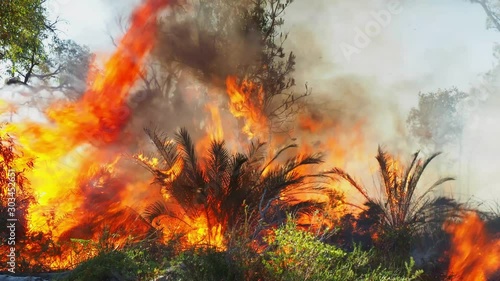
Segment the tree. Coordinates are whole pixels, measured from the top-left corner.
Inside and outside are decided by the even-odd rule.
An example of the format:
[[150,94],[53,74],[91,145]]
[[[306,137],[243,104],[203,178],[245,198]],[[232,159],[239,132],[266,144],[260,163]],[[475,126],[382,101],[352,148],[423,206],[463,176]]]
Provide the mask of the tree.
[[97,70],[92,65],[95,55],[91,53],[88,47],[80,45],[74,41],[66,39],[68,40],[59,40],[57,44],[52,51],[47,62],[48,67],[51,69],[50,73],[42,76],[34,76],[38,78],[50,78],[54,88],[60,89],[71,90],[81,94],[85,89],[88,76],[94,74]]
[[480,5],[481,5],[487,16],[487,24],[488,28],[494,28],[500,31],[500,2],[497,0],[470,0],[471,3],[476,3]]
[[[190,83],[186,83],[192,75],[212,86],[205,91],[209,93],[216,89],[225,88],[226,78],[231,75],[237,77],[240,84],[244,81],[257,85],[253,90],[258,91],[262,89],[264,94],[261,111],[267,116],[273,131],[286,131],[290,118],[297,110],[299,106],[298,100],[310,94],[308,89],[300,95],[292,91],[295,84],[292,74],[295,68],[295,54],[285,52],[283,45],[288,35],[279,31],[284,22],[283,14],[293,0],[244,0],[240,1],[224,0],[192,0],[183,5],[175,6],[170,14],[163,19],[162,30],[159,35],[157,46],[148,69],[148,75],[143,77],[145,90],[156,93],[172,102],[182,98],[183,93]],[[254,99],[260,98],[255,91],[247,95]]]
[[407,124],[412,135],[417,138],[420,144],[424,146],[431,147],[436,151],[441,151],[446,144],[454,143],[461,138],[464,126],[464,102],[468,96],[466,93],[458,91],[456,88],[446,90],[442,90],[432,93],[419,93],[419,103],[417,108],[412,108],[407,119]]
[[44,5],[46,0],[10,0],[0,2],[0,17],[2,20],[0,26],[0,60],[8,65],[8,74],[12,77],[22,76],[20,82],[27,84],[37,68],[43,67],[47,61],[48,53],[48,46],[55,38],[55,25],[57,21],[51,23],[48,19],[48,14]]
[[[451,201],[444,197],[432,198],[428,194],[441,184],[455,179],[450,177],[440,178],[418,196],[417,190],[420,179],[425,170],[432,160],[440,154],[436,153],[425,159],[419,159],[419,152],[415,153],[407,166],[403,166],[391,155],[385,152],[379,147],[376,159],[379,165],[380,187],[382,194],[381,199],[371,197],[365,187],[357,182],[354,178],[342,169],[334,168],[331,172],[340,179],[346,181],[356,189],[366,200],[363,210],[359,216],[356,224],[367,229],[363,229],[372,237],[377,236],[376,244],[383,252],[398,255],[409,256],[412,239],[431,222],[441,224],[449,217],[456,205]],[[373,225],[367,226],[363,221],[371,221]]]
[[45,6],[47,0],[9,0],[0,2],[0,57],[0,63],[6,66],[7,71],[1,75],[8,75],[10,83],[18,83],[29,84],[34,77],[40,80],[53,82],[57,88],[75,87],[75,78],[84,80],[92,57],[88,49],[77,44],[70,40],[61,40],[58,35],[57,26],[59,20],[50,21],[48,12]]

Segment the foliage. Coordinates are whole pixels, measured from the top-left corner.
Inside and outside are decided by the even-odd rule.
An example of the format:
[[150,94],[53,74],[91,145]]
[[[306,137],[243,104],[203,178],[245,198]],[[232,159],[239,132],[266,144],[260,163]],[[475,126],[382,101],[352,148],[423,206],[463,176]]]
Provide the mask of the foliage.
[[[378,199],[371,198],[364,186],[358,183],[347,173],[341,169],[336,168],[331,171],[341,179],[345,180],[364,196],[367,201],[364,208],[359,217],[362,221],[367,219],[375,224],[364,229],[365,234],[368,230],[370,236],[377,238],[378,247],[381,253],[401,253],[405,258],[409,255],[412,239],[417,233],[422,232],[429,223],[441,223],[459,207],[454,201],[442,197],[432,198],[428,194],[441,184],[454,179],[449,177],[439,179],[422,193],[418,196],[417,189],[419,181],[423,173],[432,160],[440,154],[436,153],[423,160],[419,158],[419,152],[415,153],[407,166],[403,166],[392,156],[384,151],[379,147],[377,159],[379,165],[380,185],[384,198]],[[367,224],[361,222],[362,226]]]
[[287,224],[275,231],[274,235],[271,239],[271,246],[269,251],[264,254],[265,259],[264,262],[267,269],[271,274],[273,280],[372,280],[415,280],[422,272],[413,272],[413,268],[414,264],[412,260],[406,264],[404,272],[400,272],[383,268],[374,264],[374,254],[370,251],[363,251],[357,247],[353,251],[348,253],[341,250],[334,246],[326,244],[316,239],[311,233],[297,229],[296,225],[290,220]]
[[208,281],[221,281],[244,280],[243,272],[236,261],[232,260],[225,252],[221,252],[211,248],[202,248],[198,249],[193,249],[183,252],[175,259],[171,262],[173,270],[169,275],[175,276],[177,280]]
[[0,63],[6,66],[7,72],[0,75],[8,75],[10,79],[7,83],[18,83],[29,84],[33,77],[43,81],[55,80],[56,88],[75,88],[76,78],[80,82],[85,80],[92,56],[87,48],[79,45],[71,40],[61,40],[58,35],[57,27],[58,19],[50,22],[48,11],[46,7],[47,0],[10,0],[0,2],[0,45]]
[[156,241],[149,241],[145,240],[126,247],[123,250],[129,258],[130,257],[137,265],[137,275],[145,279],[149,280],[160,275],[164,272],[164,268],[169,264],[168,260],[174,255],[172,242],[166,245],[160,244]]
[[244,277],[242,280],[267,280],[269,277],[263,263],[263,257],[261,254],[262,249],[267,245],[260,245],[260,236],[256,239],[254,235],[255,231],[252,218],[255,214],[255,210],[250,210],[246,205],[244,215],[240,223],[228,230],[226,234],[227,240],[227,250],[226,252],[232,260],[237,261],[239,268],[243,271]]
[[138,280],[140,268],[138,264],[133,259],[122,252],[116,251],[110,251],[112,252],[103,253],[81,264],[71,272],[72,273],[60,281],[80,281],[103,280],[113,280],[113,278],[119,280],[129,280],[131,281]]
[[74,255],[79,258],[79,265],[67,276],[62,280],[115,280],[149,280],[157,277],[163,273],[163,269],[168,265],[168,260],[174,255],[172,243],[161,244],[156,240],[151,240],[145,239],[141,241],[132,241],[126,244],[117,251],[113,243],[112,238],[113,234],[104,232],[97,243],[91,240],[76,239],[72,239],[71,243]]
[[0,26],[0,61],[8,63],[10,68],[9,72],[11,77],[19,75],[23,76],[23,83],[27,83],[36,66],[40,66],[46,62],[48,54],[47,43],[54,39],[55,23],[48,22],[47,11],[44,5],[46,0],[12,0],[10,1],[0,1],[0,18],[2,18]]
[[55,88],[64,89],[68,92],[71,90],[81,94],[85,89],[88,76],[95,74],[96,70],[92,65],[94,58],[94,54],[91,53],[88,47],[80,45],[72,40],[59,40],[53,49],[49,57],[47,64],[51,70],[51,73],[35,77],[44,79],[51,78]]
[[346,254],[342,251],[333,246],[327,245],[315,239],[313,235],[305,231],[297,230],[293,223],[288,223],[283,227],[279,228],[274,232],[274,236],[267,241],[271,244],[270,251],[266,252],[266,257],[264,262],[267,269],[279,280],[327,280],[332,274],[328,271],[332,264],[338,263]]
[[460,139],[464,126],[463,122],[464,110],[465,110],[463,102],[468,96],[467,94],[459,91],[455,88],[443,90],[433,93],[419,93],[419,103],[417,108],[412,108],[407,119],[407,123],[412,135],[417,138],[422,145],[426,146],[433,145],[435,150],[442,150],[446,144],[453,143]]

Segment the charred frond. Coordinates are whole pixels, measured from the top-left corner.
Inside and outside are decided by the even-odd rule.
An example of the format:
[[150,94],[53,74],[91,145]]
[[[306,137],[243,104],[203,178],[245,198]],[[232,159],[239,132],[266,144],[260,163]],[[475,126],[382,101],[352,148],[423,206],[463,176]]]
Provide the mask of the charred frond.
[[350,175],[345,171],[339,168],[332,168],[328,173],[334,175],[332,176],[337,177],[346,181],[352,186],[369,201],[371,199],[370,198],[365,188],[355,180],[354,180],[352,176]]

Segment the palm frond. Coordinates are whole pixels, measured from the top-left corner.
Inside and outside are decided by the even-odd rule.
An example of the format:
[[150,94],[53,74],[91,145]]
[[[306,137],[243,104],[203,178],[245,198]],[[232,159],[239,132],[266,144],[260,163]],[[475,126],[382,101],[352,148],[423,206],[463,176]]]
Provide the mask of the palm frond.
[[345,171],[339,168],[334,168],[330,170],[327,173],[335,175],[345,180],[359,192],[369,202],[370,198],[365,188],[355,180]]
[[420,151],[418,151],[414,153],[413,156],[412,161],[411,159],[410,164],[405,171],[403,178],[403,185],[407,185],[410,179],[411,173],[414,167],[416,167],[417,162]]
[[186,180],[195,186],[202,187],[205,185],[203,173],[198,163],[194,144],[188,132],[185,128],[181,128],[176,135],[176,140],[179,146],[180,151],[182,152],[182,156],[185,164],[183,171],[184,174],[186,174]]
[[[410,200],[413,196],[414,189],[409,188],[413,185],[409,184],[411,182],[410,178],[412,175],[413,168],[416,167],[417,160],[420,152],[418,150],[413,156],[412,160],[411,160],[410,164],[405,170],[402,183],[400,184],[405,188],[407,193],[409,193],[407,197],[406,195],[407,200]],[[411,202],[407,201],[403,203],[405,204],[403,205],[407,205]]]
[[[245,184],[252,184],[250,183],[246,183],[242,182],[242,176],[246,173],[242,169],[245,163],[247,163],[248,159],[245,155],[241,154],[236,154],[231,161],[231,166],[232,170],[230,175],[230,179],[225,192],[226,193],[226,197],[229,202],[238,201],[242,200],[235,200],[237,198],[244,195]],[[235,195],[239,192],[240,196]]]
[[267,145],[265,144],[267,143],[258,141],[256,143],[252,142],[250,146],[246,155],[246,157],[248,160],[247,166],[249,164],[250,168],[254,168],[256,166],[260,166],[262,165],[262,161],[265,159],[264,154],[263,148]]
[[433,154],[425,160],[423,164],[417,164],[416,168],[415,166],[415,171],[411,177],[409,185],[415,187],[420,179],[420,178],[428,165],[429,165],[431,161],[441,154],[440,152]]
[[157,201],[147,207],[146,208],[143,213],[144,219],[151,223],[153,220],[164,215],[170,214],[169,213],[168,209],[164,201],[160,200],[162,201]]
[[415,209],[417,206],[422,205],[421,202],[423,200],[427,197],[430,192],[431,192],[437,187],[446,182],[451,181],[456,179],[451,177],[450,177],[446,177],[438,180],[433,184],[421,195],[416,199],[414,205],[416,206],[410,210],[410,213],[415,213],[419,211]]
[[161,133],[156,129],[144,128],[144,130],[149,137],[153,142],[158,151],[167,164],[167,169],[173,167],[177,161],[178,155],[175,143],[170,140],[166,135]]
[[295,148],[298,146],[295,144],[291,144],[282,148],[274,155],[272,159],[267,162],[262,168],[260,172],[260,174],[263,174],[266,169],[268,169],[269,166],[284,152],[291,148]]
[[229,184],[230,176],[230,167],[231,159],[229,153],[225,147],[224,141],[212,141],[210,148],[208,152],[208,159],[206,165],[206,171],[205,171],[207,179],[208,187],[212,189],[216,196],[221,196],[224,191],[224,187]]
[[379,146],[378,149],[378,153],[376,157],[377,160],[379,164],[380,169],[379,169],[382,180],[383,180],[384,186],[386,189],[386,193],[390,194],[392,191],[391,187],[393,187],[393,182],[391,178],[393,178],[391,175],[390,163],[389,163],[391,159],[389,155]]

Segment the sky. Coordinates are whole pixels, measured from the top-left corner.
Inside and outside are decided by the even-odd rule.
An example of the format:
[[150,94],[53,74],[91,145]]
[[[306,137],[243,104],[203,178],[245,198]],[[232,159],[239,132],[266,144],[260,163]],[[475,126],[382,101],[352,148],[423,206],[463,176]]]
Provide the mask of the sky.
[[127,17],[140,0],[122,0],[118,1],[108,0],[88,0],[84,1],[70,0],[49,0],[47,8],[52,17],[59,17],[62,21],[59,27],[60,31],[66,36],[81,44],[88,46],[93,52],[100,53],[108,53],[113,50],[113,46],[111,36],[115,37],[120,35],[118,21],[120,17]]
[[[493,56],[493,48],[500,40],[500,31],[487,30],[485,13],[479,5],[474,5],[465,0],[295,0],[285,14],[285,29],[290,32],[287,47],[298,54],[297,69],[304,69],[300,77],[314,86],[339,75],[354,75],[370,81],[375,85],[373,93],[392,100],[403,113],[416,104],[418,93],[453,87],[466,91],[481,84],[483,75],[491,69],[496,61]],[[85,1],[69,0],[49,0],[49,9],[53,16],[58,16],[65,22],[59,27],[65,36],[87,46],[98,55],[104,56],[113,50],[112,38],[120,35],[117,18],[128,15],[139,0],[89,0]],[[493,132],[486,126],[475,131],[477,141],[484,141],[484,146],[492,150],[482,150],[477,159],[470,159],[471,163],[491,161],[495,154],[500,160],[500,150],[496,144],[500,139],[500,132]],[[493,199],[500,202],[500,196],[497,185],[487,178],[494,176],[500,163],[496,161],[485,167],[486,173],[476,177],[477,193],[481,198]],[[367,27],[374,22],[376,15],[387,14],[391,17],[386,17],[383,26],[369,37],[369,43],[361,47],[355,45],[355,39],[361,29],[366,34]],[[346,56],[345,48],[356,47],[356,53]],[[397,9],[390,5],[396,1]]]
[[493,55],[494,42],[500,42],[500,33],[486,29],[486,17],[479,5],[473,5],[467,1],[453,0],[414,0],[400,1],[401,13],[392,16],[391,21],[377,36],[371,37],[371,43],[357,54],[352,55],[348,62],[341,49],[342,43],[353,45],[357,27],[363,30],[374,17],[370,14],[386,10],[389,1],[298,1],[290,6],[291,22],[289,28],[292,39],[294,31],[306,28],[318,30],[315,37],[323,51],[322,59],[315,62],[326,64],[328,68],[344,73],[353,73],[372,77],[386,85],[396,85],[407,82],[418,86],[418,90],[427,91],[454,86],[465,89],[480,81],[481,75],[491,69],[494,62]]

